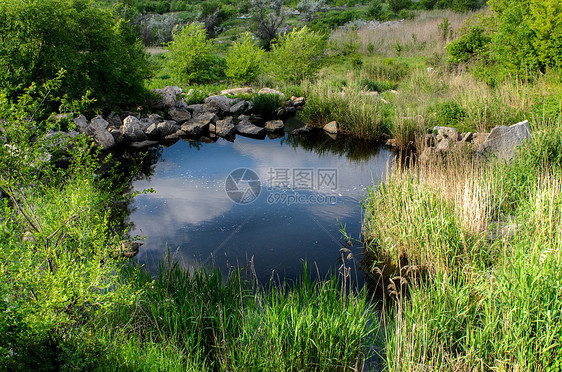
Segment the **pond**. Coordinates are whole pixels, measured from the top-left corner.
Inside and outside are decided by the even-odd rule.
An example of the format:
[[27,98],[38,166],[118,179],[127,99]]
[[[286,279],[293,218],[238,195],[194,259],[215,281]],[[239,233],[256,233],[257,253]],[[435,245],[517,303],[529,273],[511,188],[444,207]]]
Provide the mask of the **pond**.
[[[272,277],[275,281],[291,281],[302,275],[304,261],[312,274],[324,277],[329,272],[336,272],[341,264],[342,254],[339,250],[347,244],[341,230],[354,239],[360,239],[362,219],[361,203],[368,186],[384,180],[393,153],[382,146],[343,136],[337,137],[319,131],[303,136],[294,136],[287,134],[262,140],[238,136],[231,142],[221,139],[211,143],[180,141],[170,146],[151,150],[155,160],[148,175],[133,182],[132,186],[135,191],[154,189],[153,193],[143,193],[134,197],[128,218],[132,227],[131,234],[145,237],[144,245],[136,259],[154,272],[160,260],[169,257],[186,268],[215,267],[225,272],[234,268],[245,268],[262,284],[267,284]],[[361,257],[361,244],[357,243],[351,248],[353,256],[345,265],[352,267],[358,283],[362,282],[362,273],[358,270]],[[297,121],[288,121],[286,130],[299,125]]]

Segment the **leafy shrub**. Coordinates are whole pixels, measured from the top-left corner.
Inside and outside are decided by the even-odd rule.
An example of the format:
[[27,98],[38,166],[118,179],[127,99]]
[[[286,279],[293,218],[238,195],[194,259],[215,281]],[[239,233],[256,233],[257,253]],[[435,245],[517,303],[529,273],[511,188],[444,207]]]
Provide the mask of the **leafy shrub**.
[[116,20],[111,11],[97,6],[90,0],[7,0],[0,2],[0,16],[3,20],[0,25],[0,90],[4,90],[10,98],[14,98],[34,82],[40,85],[46,81],[55,78],[60,68],[67,71],[60,93],[76,99],[82,97],[88,90],[92,91],[92,96],[100,102],[131,104],[137,101],[145,95],[144,80],[150,75],[149,65],[142,45],[124,20]]
[[[57,122],[36,122],[33,113],[38,111],[48,95],[57,89],[58,81],[49,81],[39,88],[38,98],[34,99],[29,93],[33,87],[14,104],[0,99],[0,117],[4,118],[2,125],[5,145],[0,146],[0,189],[6,191],[10,198],[0,199],[0,292],[1,299],[0,312],[0,370],[65,370],[65,343],[78,339],[83,332],[83,326],[115,305],[134,300],[135,296],[119,279],[119,272],[123,264],[116,251],[122,242],[109,218],[111,205],[124,189],[117,190],[96,173],[99,166],[86,139],[80,136],[73,139],[71,147],[65,138],[48,138],[45,131],[56,129]],[[48,155],[66,151],[73,160],[67,172],[56,168]]]
[[377,20],[381,20],[383,12],[381,0],[372,0],[369,4],[367,10],[367,15],[371,18]]
[[226,58],[226,68],[225,75],[236,83],[246,83],[254,81],[260,72],[264,51],[260,47],[256,46],[252,34],[248,32],[246,32],[232,45]]
[[482,56],[490,42],[490,37],[485,35],[483,29],[476,27],[471,27],[468,32],[450,43],[447,47],[450,57],[449,61],[453,63],[465,63],[478,56]]
[[311,21],[310,28],[315,31],[328,32],[332,29],[343,25],[356,19],[360,18],[361,14],[357,10],[353,9],[338,11],[334,11],[322,12],[318,19]]
[[211,46],[206,37],[206,32],[202,26],[194,23],[191,23],[178,32],[175,32],[174,39],[168,46],[170,66],[171,70],[180,81],[188,84],[209,82],[217,79],[222,73],[218,59],[212,53]]
[[439,125],[444,126],[456,126],[466,117],[467,113],[465,109],[457,103],[453,101],[444,101],[446,102],[439,103],[435,109],[436,115],[436,120]]
[[316,32],[309,30],[306,26],[298,30],[294,30],[278,38],[272,46],[270,54],[270,69],[275,78],[282,81],[297,83],[305,79],[314,79],[324,59],[325,53],[325,40],[323,36]]
[[387,3],[390,8],[393,12],[397,13],[404,9],[408,9],[411,6],[412,2],[411,0],[387,0]]
[[514,71],[522,74],[539,70],[544,71],[552,67],[562,67],[562,3],[557,0],[491,0],[489,4],[494,17],[496,31],[492,37],[492,48],[494,59]]

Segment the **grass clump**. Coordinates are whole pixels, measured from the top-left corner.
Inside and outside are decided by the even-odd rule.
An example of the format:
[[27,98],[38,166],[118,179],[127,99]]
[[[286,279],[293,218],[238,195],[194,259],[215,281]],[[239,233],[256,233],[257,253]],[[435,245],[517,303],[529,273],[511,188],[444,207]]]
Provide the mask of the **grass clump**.
[[[265,369],[278,371],[311,369],[321,371],[360,366],[373,353],[373,338],[377,329],[373,308],[365,291],[354,293],[343,291],[341,281],[336,277],[313,283],[306,276],[291,285],[272,285],[270,289],[253,288],[236,272],[224,278],[218,271],[210,272],[202,271],[190,273],[175,264],[162,264],[155,278],[136,267],[129,272],[128,277],[134,287],[144,292],[136,303],[108,314],[106,323],[97,325],[104,328],[106,347],[112,350],[104,363],[117,369],[129,366],[158,365],[166,366],[167,360],[175,362],[167,367],[173,370],[261,370]],[[157,345],[165,346],[158,350]]]
[[[388,370],[483,370],[488,368],[506,370],[552,370],[561,364],[560,348],[562,332],[559,287],[562,277],[557,268],[562,258],[560,247],[562,236],[562,176],[558,148],[560,144],[560,122],[535,121],[532,139],[525,143],[511,162],[473,163],[461,154],[395,171],[384,185],[370,191],[365,203],[366,211],[364,229],[368,245],[382,282],[396,302],[388,309],[391,314],[390,326],[386,335],[386,361]],[[426,273],[421,277],[408,277],[408,272],[414,269]]]
[[331,121],[337,121],[342,130],[355,136],[370,139],[381,139],[387,131],[387,111],[379,97],[373,96],[357,87],[348,87],[343,91],[324,81],[308,87],[307,94],[307,103],[300,115],[301,119],[314,125],[324,125]]

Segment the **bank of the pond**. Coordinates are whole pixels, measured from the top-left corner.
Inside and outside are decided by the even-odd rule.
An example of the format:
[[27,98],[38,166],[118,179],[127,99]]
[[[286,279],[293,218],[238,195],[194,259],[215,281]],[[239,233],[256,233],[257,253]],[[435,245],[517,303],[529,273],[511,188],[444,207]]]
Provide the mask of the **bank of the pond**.
[[479,370],[493,368],[508,370],[556,370],[562,361],[560,350],[562,331],[561,273],[562,209],[561,121],[532,121],[531,126],[536,129],[510,161],[475,162],[461,153],[454,154],[408,168],[396,167],[385,183],[371,189],[365,204],[364,234],[373,263],[371,269],[380,276],[380,285],[394,299],[392,325],[386,335],[386,361],[388,370]]

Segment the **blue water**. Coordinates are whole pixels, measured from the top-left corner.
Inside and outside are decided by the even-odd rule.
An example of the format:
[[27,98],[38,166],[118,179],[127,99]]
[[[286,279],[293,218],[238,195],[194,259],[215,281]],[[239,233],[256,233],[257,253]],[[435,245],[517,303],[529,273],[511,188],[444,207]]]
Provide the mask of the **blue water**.
[[[342,137],[334,139],[321,131],[307,137],[295,137],[288,135],[275,139],[252,139],[239,136],[232,142],[221,139],[211,143],[181,141],[167,148],[158,149],[158,158],[149,176],[134,182],[132,187],[137,191],[153,189],[154,193],[139,194],[134,198],[129,219],[133,226],[131,233],[145,238],[144,245],[136,259],[153,270],[161,259],[169,255],[185,268],[216,267],[226,272],[234,267],[246,268],[261,283],[267,283],[273,277],[276,281],[292,280],[302,274],[304,260],[312,271],[323,277],[330,271],[337,271],[340,265],[341,249],[346,243],[340,230],[344,225],[347,235],[360,240],[362,219],[361,200],[365,196],[367,187],[383,180],[393,153],[378,145]],[[258,179],[240,180],[240,170],[234,179],[237,189],[229,188],[230,196],[246,194],[242,204],[240,198],[232,200],[224,186],[230,172],[240,168],[247,168],[246,177],[256,174]],[[348,266],[358,266],[361,250],[359,243],[351,249],[355,257],[347,262]]]

